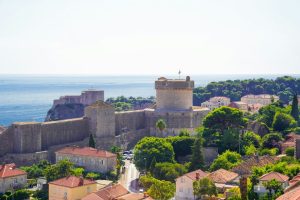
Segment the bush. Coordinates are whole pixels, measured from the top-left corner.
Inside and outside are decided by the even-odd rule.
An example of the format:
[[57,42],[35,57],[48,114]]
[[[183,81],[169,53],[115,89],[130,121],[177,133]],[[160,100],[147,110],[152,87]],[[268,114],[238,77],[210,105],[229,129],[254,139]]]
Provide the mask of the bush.
[[188,172],[187,171],[187,170],[184,165],[183,165],[176,163],[156,163],[153,173],[154,178],[156,178],[160,180],[164,180],[172,182],[175,182],[175,179],[180,176]]
[[279,150],[280,146],[279,142],[283,140],[282,135],[279,133],[269,133],[271,134],[266,134],[262,139],[262,147],[265,148],[278,148]]
[[271,148],[273,149],[262,149],[259,153],[259,155],[263,156],[261,155],[267,155],[274,156],[278,154],[279,152],[280,151],[276,148]]
[[289,147],[287,148],[286,148],[285,152],[287,156],[289,156],[293,157],[295,152],[295,148],[293,147]]
[[232,168],[240,163],[242,159],[241,160],[241,155],[236,152],[232,152],[228,150],[226,151],[215,159],[210,167],[210,171],[214,171],[221,168],[224,169],[228,170]]
[[166,140],[172,144],[174,151],[176,159],[177,158],[180,156],[184,156],[192,154],[192,147],[194,143],[195,139],[194,137],[182,136],[175,136],[173,137],[167,137]]
[[276,112],[272,125],[273,129],[276,131],[283,131],[289,129],[287,128],[291,128],[296,127],[297,123],[296,122],[293,118],[293,117],[287,114],[279,112]]

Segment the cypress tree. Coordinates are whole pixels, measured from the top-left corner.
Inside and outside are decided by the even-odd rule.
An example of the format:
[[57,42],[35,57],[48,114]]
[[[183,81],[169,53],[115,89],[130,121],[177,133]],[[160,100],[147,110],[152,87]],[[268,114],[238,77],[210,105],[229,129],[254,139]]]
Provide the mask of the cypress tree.
[[202,138],[197,138],[194,143],[193,147],[192,148],[192,159],[191,161],[190,170],[196,170],[204,167],[204,159],[202,149]]
[[298,103],[297,94],[294,94],[292,103],[292,107],[291,114],[294,119],[298,122],[299,120],[299,110]]
[[95,140],[92,134],[90,134],[89,139],[89,147],[96,148]]

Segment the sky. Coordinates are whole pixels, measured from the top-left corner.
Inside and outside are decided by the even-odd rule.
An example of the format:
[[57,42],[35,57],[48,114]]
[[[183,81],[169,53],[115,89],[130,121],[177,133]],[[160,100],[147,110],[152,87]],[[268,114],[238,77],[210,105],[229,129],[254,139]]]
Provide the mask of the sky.
[[64,0],[0,0],[0,74],[74,74],[107,75],[176,74],[179,69],[186,74],[300,74],[300,0],[294,0],[169,0]]

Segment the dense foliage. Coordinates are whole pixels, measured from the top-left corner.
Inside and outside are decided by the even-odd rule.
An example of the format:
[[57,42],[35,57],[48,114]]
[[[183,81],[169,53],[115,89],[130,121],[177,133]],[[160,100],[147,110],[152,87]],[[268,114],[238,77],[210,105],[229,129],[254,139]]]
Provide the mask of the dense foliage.
[[209,197],[213,196],[217,196],[217,189],[214,183],[211,179],[207,178],[203,178],[199,180],[193,182],[193,187],[194,195],[199,198],[202,198],[200,197],[208,195]]
[[174,151],[172,145],[167,141],[163,138],[151,137],[145,137],[137,143],[134,149],[134,162],[136,166],[139,170],[145,170],[149,169],[151,162],[155,156],[156,162],[174,162]]
[[202,144],[203,143],[202,138],[196,138],[194,144],[192,148],[192,157],[190,167],[190,171],[196,170],[199,169],[203,169],[204,165],[204,158]]
[[217,96],[224,96],[228,97],[233,101],[239,101],[242,96],[249,94],[267,94],[278,95],[283,103],[288,103],[292,98],[294,93],[300,94],[300,78],[296,78],[288,76],[282,76],[284,77],[279,77],[274,80],[261,78],[257,79],[237,80],[231,80],[215,82],[210,83],[204,87],[199,87],[194,89],[194,104],[198,105],[212,97]]
[[155,97],[152,96],[147,98],[140,97],[134,98],[136,97],[128,97],[121,96],[114,98],[112,97],[107,99],[106,102],[113,105],[116,111],[125,111],[129,110],[142,109],[147,107],[151,105],[155,102]]
[[195,139],[195,137],[183,136],[175,136],[173,137],[167,137],[166,140],[172,144],[174,151],[176,160],[179,156],[184,156],[192,154],[192,147],[194,143]]
[[229,170],[240,163],[242,159],[240,154],[227,150],[222,154],[217,157],[213,162],[210,167],[210,171],[214,171],[222,168],[223,169]]
[[167,162],[163,163],[158,163],[157,162],[153,170],[153,177],[158,179],[160,180],[164,180],[172,182],[174,182],[176,178],[184,174],[188,171],[185,166],[177,163],[170,163]]

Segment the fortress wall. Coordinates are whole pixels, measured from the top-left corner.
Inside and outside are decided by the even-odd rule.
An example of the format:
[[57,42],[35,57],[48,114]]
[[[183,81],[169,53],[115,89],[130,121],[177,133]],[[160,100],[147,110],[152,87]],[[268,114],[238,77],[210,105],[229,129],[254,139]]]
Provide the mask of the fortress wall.
[[74,119],[64,120],[49,122],[41,123],[41,131],[42,143],[41,141],[42,150],[46,150],[47,149],[51,146],[56,145],[67,143],[74,142],[82,140],[87,137],[88,137],[89,133],[88,128],[88,122],[86,119],[82,118],[78,118]]
[[115,114],[116,135],[120,135],[122,132],[122,130],[126,132],[131,132],[137,130],[144,129],[146,124],[145,122],[146,120],[145,115],[145,111],[143,110],[137,110],[135,111],[117,112]]
[[134,147],[138,141],[142,139],[143,137],[150,136],[149,131],[148,129],[138,129],[140,130],[126,132],[121,134],[121,135],[116,136],[116,145],[121,147],[122,149],[127,150],[134,148]]
[[12,127],[10,127],[2,132],[0,132],[0,157],[5,155],[6,153],[13,152],[13,142],[12,142],[14,137],[13,132],[13,131]]
[[193,127],[198,127],[202,125],[203,121],[203,120],[205,117],[210,111],[208,108],[203,109],[194,111],[193,112]]
[[13,152],[16,153],[30,153],[34,152],[41,151],[41,123],[37,122],[17,122],[12,124],[14,138],[12,142],[13,142]]

